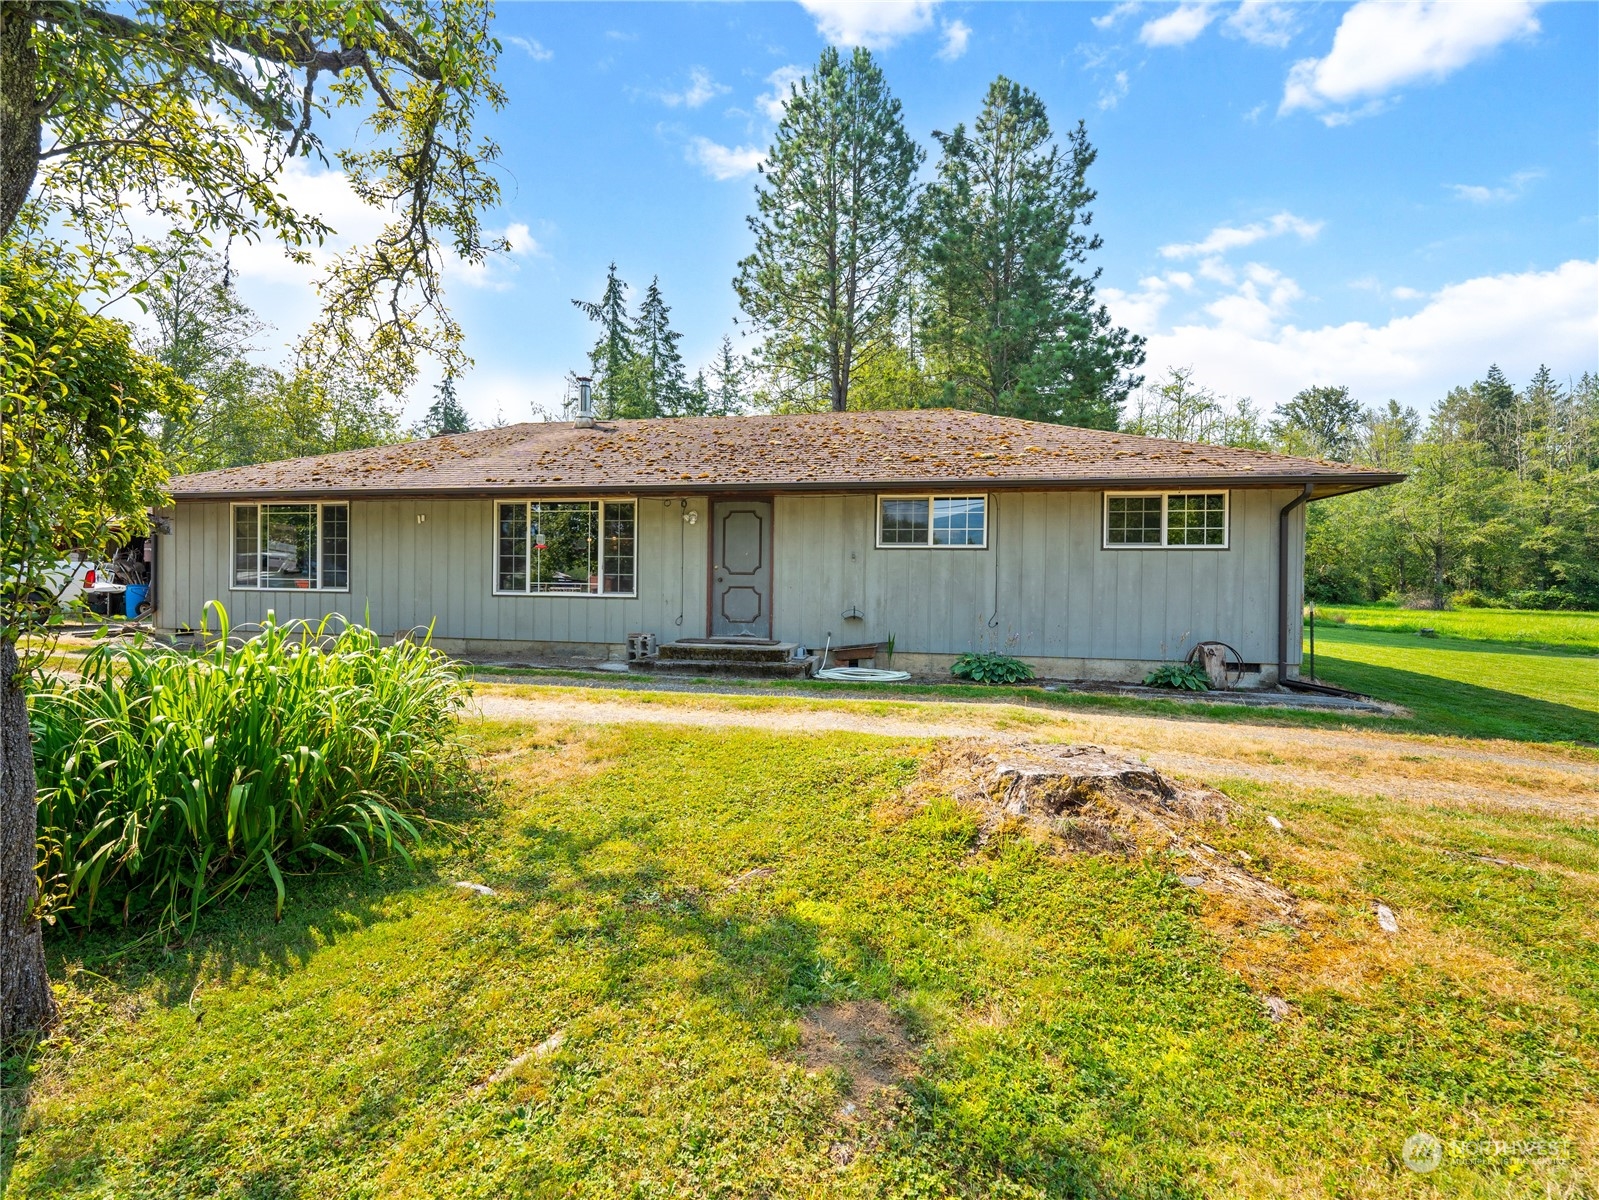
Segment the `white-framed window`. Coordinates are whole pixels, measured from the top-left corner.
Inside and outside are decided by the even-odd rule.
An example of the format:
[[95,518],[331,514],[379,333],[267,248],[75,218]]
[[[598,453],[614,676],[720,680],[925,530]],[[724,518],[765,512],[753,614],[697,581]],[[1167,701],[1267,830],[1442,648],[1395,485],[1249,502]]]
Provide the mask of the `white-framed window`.
[[637,508],[635,500],[558,500],[502,501],[495,504],[495,560],[494,593],[504,595],[542,594],[636,596]]
[[345,502],[262,503],[232,504],[233,554],[230,590],[271,590],[294,589],[348,591],[350,547],[349,505]]
[[1230,511],[1229,492],[1197,492],[1169,492],[1105,493],[1103,547],[1109,549],[1226,549],[1229,544]]
[[912,496],[879,496],[877,547],[884,548],[986,549],[988,497],[984,496],[916,495]]

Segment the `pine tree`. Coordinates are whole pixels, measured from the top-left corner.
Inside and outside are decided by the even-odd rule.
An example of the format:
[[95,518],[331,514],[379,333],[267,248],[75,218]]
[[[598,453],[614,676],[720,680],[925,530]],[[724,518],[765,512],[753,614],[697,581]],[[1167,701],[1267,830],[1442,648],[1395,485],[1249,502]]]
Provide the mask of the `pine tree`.
[[436,388],[436,397],[423,420],[421,428],[422,437],[431,437],[468,432],[472,429],[471,421],[458,400],[453,376],[447,376]]
[[667,416],[687,415],[688,388],[685,369],[678,346],[681,335],[670,327],[670,307],[665,303],[655,276],[646,291],[633,332],[641,396],[640,412],[614,415]]
[[814,71],[794,87],[757,186],[757,213],[747,221],[756,239],[755,251],[741,262],[734,284],[742,307],[763,339],[760,358],[773,383],[775,402],[784,407],[846,409],[858,357],[885,343],[897,315],[910,264],[914,175],[924,155],[905,130],[900,109],[870,53],[857,47],[847,61],[832,47],[825,49]]
[[1101,241],[1087,232],[1095,193],[1085,179],[1096,156],[1082,123],[1057,147],[1042,100],[1034,93],[1002,76],[992,82],[972,132],[958,124],[950,134],[934,133],[942,151],[937,180],[927,189],[921,212],[928,285],[922,304],[920,339],[933,373],[944,381],[941,402],[992,413],[1113,429],[1128,394],[1143,382],[1134,372],[1144,361],[1143,339],[1114,325],[1093,291],[1100,272],[1080,269]]
[[601,326],[600,336],[589,355],[593,379],[593,393],[596,410],[603,416],[614,418],[650,416],[640,374],[634,324],[627,310],[625,298],[627,286],[619,277],[614,261],[609,268],[604,293],[597,303],[573,298],[572,303],[590,319]]
[[724,335],[710,371],[715,383],[707,391],[707,415],[722,416],[738,415],[748,406],[747,371],[744,363],[734,351],[731,336]]

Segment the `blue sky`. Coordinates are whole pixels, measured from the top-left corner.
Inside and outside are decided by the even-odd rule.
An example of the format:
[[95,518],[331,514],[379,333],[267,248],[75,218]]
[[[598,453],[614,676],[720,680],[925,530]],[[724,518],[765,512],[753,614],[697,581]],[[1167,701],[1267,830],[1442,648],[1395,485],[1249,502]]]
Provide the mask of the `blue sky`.
[[[769,144],[785,80],[810,67],[825,44],[866,45],[877,54],[918,140],[974,117],[989,81],[1002,72],[1040,93],[1058,131],[1083,118],[1100,157],[1092,173],[1102,295],[1120,321],[1150,338],[1150,371],[1190,365],[1201,383],[1270,408],[1309,383],[1347,383],[1368,403],[1394,398],[1423,408],[1497,361],[1519,382],[1543,361],[1563,375],[1599,368],[1599,5],[1522,3],[1194,4],[813,3],[504,4],[497,19],[508,105],[484,126],[503,147],[505,202],[489,223],[510,232],[514,253],[485,269],[451,272],[451,293],[478,365],[461,390],[474,418],[520,420],[559,404],[565,372],[582,366],[593,334],[569,299],[597,296],[610,260],[637,292],[658,274],[691,366],[707,361],[738,312],[730,281],[748,245],[756,162]],[[305,273],[263,247],[235,250],[242,292],[289,338],[303,325],[313,302]],[[288,187],[354,238],[373,226],[335,175],[299,173]]]

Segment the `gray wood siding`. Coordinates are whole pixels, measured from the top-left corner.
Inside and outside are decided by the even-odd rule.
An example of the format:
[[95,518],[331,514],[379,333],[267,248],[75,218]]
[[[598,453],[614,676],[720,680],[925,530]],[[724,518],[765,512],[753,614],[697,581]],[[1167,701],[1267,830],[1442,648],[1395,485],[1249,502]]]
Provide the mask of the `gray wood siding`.
[[[1275,663],[1277,511],[1296,494],[1285,489],[1232,492],[1230,546],[1225,550],[1103,550],[1101,492],[1007,492],[990,496],[989,546],[984,550],[876,548],[876,496],[778,496],[774,633],[813,646],[882,641],[894,635],[898,652],[937,654],[992,650],[1038,658],[1155,660],[1181,657],[1198,640],[1220,639],[1236,647],[1246,661]],[[1291,562],[1301,562],[1303,518],[1299,509],[1292,520]],[[1290,575],[1290,611],[1299,613],[1299,573]],[[866,617],[846,621],[842,614],[854,606]],[[1298,662],[1298,641],[1291,639],[1290,661]]]
[[[815,646],[896,639],[897,651],[948,655],[983,648],[1037,658],[1156,660],[1181,657],[1197,640],[1220,639],[1236,647],[1248,662],[1275,663],[1277,513],[1296,493],[1281,489],[1232,491],[1230,545],[1226,550],[1101,550],[1102,497],[1100,492],[1007,492],[990,496],[989,546],[981,550],[877,549],[875,495],[787,495],[774,499],[774,636]],[[270,608],[282,619],[340,613],[387,634],[432,623],[439,639],[619,644],[632,632],[652,632],[662,641],[706,635],[710,501],[701,495],[687,500],[700,521],[688,527],[679,499],[640,498],[636,598],[493,595],[494,507],[489,499],[358,500],[351,504],[350,591],[230,591],[231,518],[226,502],[181,503],[172,511],[173,531],[157,540],[159,622],[164,628],[199,627],[208,601],[221,600],[234,622],[260,621]],[[1303,508],[1291,520],[1290,621],[1299,630]],[[1290,663],[1299,662],[1299,638],[1290,634]],[[864,621],[843,620],[851,606],[865,613]]]
[[159,621],[163,628],[199,627],[207,602],[221,601],[233,622],[261,621],[270,609],[282,620],[340,614],[387,634],[432,624],[438,638],[537,642],[622,643],[631,632],[652,632],[663,640],[705,635],[708,505],[703,497],[688,499],[701,518],[692,528],[683,522],[680,500],[639,499],[636,596],[493,595],[494,501],[432,498],[351,502],[350,591],[283,590],[230,590],[231,548],[230,506],[224,502],[179,503],[174,510],[172,533],[158,543]]

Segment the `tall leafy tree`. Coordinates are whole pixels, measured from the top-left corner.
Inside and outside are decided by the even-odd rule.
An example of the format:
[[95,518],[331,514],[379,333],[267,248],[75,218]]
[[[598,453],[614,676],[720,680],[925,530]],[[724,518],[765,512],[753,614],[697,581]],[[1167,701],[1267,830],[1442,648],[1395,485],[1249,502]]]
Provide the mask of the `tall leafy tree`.
[[905,131],[900,107],[868,50],[858,48],[846,59],[829,46],[812,72],[793,87],[757,187],[756,212],[749,220],[756,247],[741,263],[734,284],[742,307],[762,339],[759,359],[774,388],[773,400],[783,407],[848,409],[853,373],[879,348],[894,344],[890,333],[899,312],[910,265],[913,222],[914,178],[924,154]]
[[84,310],[57,259],[15,255],[0,262],[0,488],[0,797],[0,1044],[49,1025],[56,1011],[45,971],[37,903],[36,784],[24,683],[27,664],[18,655],[22,636],[57,623],[55,565],[67,549],[103,547],[115,520],[126,537],[147,530],[149,508],[162,502],[167,467],[151,432],[167,419],[181,419],[194,400],[170,369],[137,351],[130,327]]
[[626,303],[627,284],[621,280],[614,262],[609,267],[604,291],[598,301],[572,300],[572,304],[600,327],[599,337],[589,353],[593,384],[593,393],[597,411],[608,417],[623,418],[655,415],[649,408],[642,384],[635,325]]
[[1287,452],[1308,455],[1346,462],[1351,461],[1355,455],[1365,414],[1361,405],[1343,386],[1314,386],[1302,390],[1280,407],[1272,424],[1273,435]]
[[1192,369],[1173,367],[1164,380],[1147,384],[1136,393],[1132,413],[1122,426],[1127,432],[1184,441],[1266,449],[1269,445],[1267,431],[1260,415],[1247,397],[1234,403],[1194,381]]
[[687,415],[691,406],[686,372],[678,346],[682,335],[671,328],[669,307],[665,302],[655,276],[646,290],[634,328],[638,372],[641,382],[642,416],[666,416]]
[[[248,239],[273,238],[302,260],[332,229],[319,213],[299,207],[282,189],[279,177],[294,159],[333,158],[360,199],[392,217],[373,242],[335,257],[319,286],[324,310],[300,346],[314,367],[337,363],[398,394],[415,378],[418,354],[435,354],[458,367],[464,360],[460,329],[444,304],[441,276],[449,254],[475,263],[505,244],[480,223],[501,193],[491,167],[500,149],[473,133],[479,110],[505,102],[493,73],[499,45],[490,34],[487,0],[380,0],[334,5],[311,0],[226,0],[216,3],[13,0],[0,6],[0,237],[9,234],[28,206],[71,227],[80,241],[97,249],[83,275],[126,274],[132,214],[152,211],[187,237],[216,232]],[[349,140],[337,148],[323,140],[330,127]]]
[[1095,194],[1085,180],[1096,155],[1082,122],[1057,146],[1042,100],[1030,90],[1002,76],[992,82],[974,126],[934,135],[941,149],[937,178],[922,199],[926,285],[920,334],[934,374],[944,380],[940,402],[997,414],[1115,429],[1123,402],[1142,379],[1134,373],[1144,360],[1143,339],[1115,325],[1094,296],[1099,271],[1083,268],[1089,253],[1101,247],[1099,236],[1088,233]]
[[[418,355],[435,354],[452,370],[465,364],[461,332],[444,303],[441,279],[448,255],[476,263],[505,245],[481,224],[500,196],[492,166],[499,148],[473,132],[481,108],[503,105],[487,0],[378,0],[332,5],[310,0],[223,0],[217,3],[16,0],[0,5],[0,239],[9,262],[51,256],[40,306],[6,297],[6,520],[17,506],[55,524],[8,523],[0,563],[7,581],[23,581],[71,530],[77,510],[101,515],[113,505],[131,530],[159,495],[166,464],[147,430],[164,423],[176,388],[161,384],[94,314],[115,297],[139,293],[171,269],[163,258],[145,259],[136,228],[151,214],[192,245],[210,236],[273,240],[301,262],[334,229],[283,190],[280,178],[293,159],[333,159],[360,199],[388,216],[375,241],[335,257],[319,283],[322,312],[300,344],[300,379],[335,373],[396,396],[416,378]],[[33,830],[34,792],[15,645],[37,616],[12,605],[0,625],[0,712],[7,738],[0,804],[7,833]],[[9,842],[0,870],[0,950],[31,955],[38,933],[17,897],[31,894],[33,853],[13,853]],[[19,1033],[47,1019],[48,998],[42,975],[0,988],[0,1035]],[[75,250],[58,253],[47,232],[63,228]],[[18,342],[27,320],[39,328]]]

